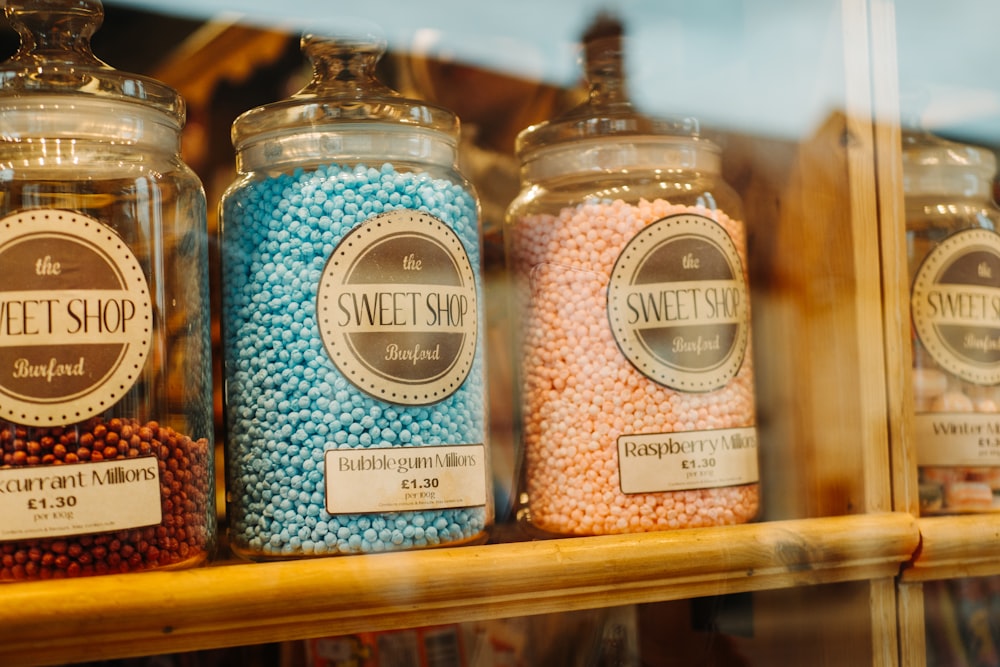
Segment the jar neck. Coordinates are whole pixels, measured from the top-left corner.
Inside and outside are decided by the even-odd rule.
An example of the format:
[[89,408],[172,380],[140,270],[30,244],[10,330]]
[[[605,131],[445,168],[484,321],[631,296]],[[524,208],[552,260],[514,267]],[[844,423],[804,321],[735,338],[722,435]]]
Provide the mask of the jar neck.
[[943,169],[936,167],[910,168],[904,170],[903,189],[906,197],[923,199],[934,198],[943,201],[950,199],[965,199],[986,202],[992,199],[992,183],[987,174],[971,170],[959,169]]
[[633,137],[612,137],[545,147],[525,156],[521,171],[522,183],[541,183],[549,180],[573,176],[600,176],[609,174],[691,172],[718,176],[721,168],[720,154],[714,144],[701,140],[637,136]]
[[180,127],[171,116],[139,104],[123,103],[116,104],[72,95],[40,95],[33,97],[0,99],[0,151],[5,144],[22,146],[47,142],[85,142],[145,152],[157,152],[180,155]]
[[305,132],[301,129],[256,136],[237,147],[237,170],[241,173],[265,170],[281,170],[312,165],[352,163],[367,163],[370,167],[393,162],[419,163],[452,169],[457,168],[457,144],[451,136],[435,131],[398,124],[360,123],[355,124],[343,122],[328,126],[316,126]]

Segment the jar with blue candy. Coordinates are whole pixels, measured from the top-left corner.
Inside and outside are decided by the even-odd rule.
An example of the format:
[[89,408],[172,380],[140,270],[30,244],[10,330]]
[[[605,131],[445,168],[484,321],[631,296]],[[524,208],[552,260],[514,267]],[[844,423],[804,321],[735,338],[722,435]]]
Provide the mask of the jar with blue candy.
[[253,559],[363,553],[483,542],[493,521],[486,410],[479,203],[468,181],[456,170],[459,120],[449,111],[401,96],[374,77],[386,43],[370,36],[336,38],[305,35],[301,44],[314,69],[311,82],[290,98],[249,110],[231,128],[239,175],[222,198],[223,314],[228,515],[231,546],[236,554]]

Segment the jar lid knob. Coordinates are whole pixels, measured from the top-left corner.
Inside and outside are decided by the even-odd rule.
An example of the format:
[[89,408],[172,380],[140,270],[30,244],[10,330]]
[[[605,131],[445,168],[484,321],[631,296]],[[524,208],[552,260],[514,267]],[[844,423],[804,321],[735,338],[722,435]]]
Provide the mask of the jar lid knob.
[[361,132],[376,125],[386,125],[377,131],[384,138],[389,128],[411,132],[431,131],[439,140],[455,146],[459,135],[459,118],[451,111],[426,102],[405,97],[379,79],[377,66],[387,49],[387,41],[378,27],[366,21],[346,19],[324,33],[306,33],[301,39],[301,49],[312,66],[311,81],[290,97],[246,111],[234,121],[231,131],[232,142],[238,153],[263,141],[275,141],[299,134]]
[[603,14],[598,16],[583,36],[583,67],[589,87],[589,96],[590,104],[596,107],[628,103],[624,72],[624,52],[623,39],[624,29],[621,21],[612,16]]
[[312,80],[293,97],[309,97],[333,94],[343,96],[350,90],[356,91],[358,95],[370,96],[374,94],[398,96],[398,94],[380,81],[376,75],[376,66],[386,52],[387,42],[376,30],[370,29],[363,32],[337,35],[304,34],[301,40],[301,47],[312,67]]
[[519,133],[514,150],[522,162],[532,155],[558,145],[572,145],[578,149],[580,140],[637,142],[696,142],[712,151],[718,150],[712,143],[700,139],[700,129],[697,119],[689,117],[659,117],[647,116],[634,107],[628,98],[625,71],[625,57],[626,49],[625,28],[621,20],[611,14],[599,14],[582,35],[582,66],[586,77],[587,95],[582,102],[550,120],[529,127]]
[[104,14],[100,0],[8,0],[3,7],[5,15],[20,37],[20,46],[12,61],[76,64],[109,67],[95,57],[91,49],[91,39],[103,22]]
[[[101,0],[0,0],[5,17],[20,36],[20,44],[16,53],[0,65],[0,98],[9,106],[31,106],[31,98],[41,100],[44,95],[69,95],[81,98],[100,99],[112,104],[120,102],[141,103],[166,115],[171,123],[179,127],[183,126],[185,115],[185,101],[170,87],[149,77],[117,70],[94,55],[90,40],[103,23],[104,12]],[[73,114],[65,114],[66,125],[73,125]]]

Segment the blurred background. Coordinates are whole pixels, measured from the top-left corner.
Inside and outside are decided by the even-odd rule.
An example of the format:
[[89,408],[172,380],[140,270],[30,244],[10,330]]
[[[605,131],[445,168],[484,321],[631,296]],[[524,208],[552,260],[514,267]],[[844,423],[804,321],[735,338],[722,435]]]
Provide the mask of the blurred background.
[[[475,185],[482,202],[487,277],[503,273],[502,214],[519,189],[515,141],[518,132],[578,103],[582,95],[578,40],[596,15],[611,11],[626,28],[626,64],[632,100],[643,113],[697,116],[704,131],[730,151],[726,178],[746,195],[752,254],[759,260],[752,283],[761,289],[780,275],[766,242],[776,203],[754,198],[756,180],[770,176],[764,167],[783,161],[798,146],[823,133],[831,117],[849,111],[854,103],[844,82],[845,57],[869,58],[870,35],[844,32],[841,1],[740,0],[616,0],[509,0],[503,3],[371,0],[346,8],[324,0],[277,3],[260,0],[138,0],[134,2],[105,2],[105,22],[92,41],[95,55],[116,68],[154,77],[177,89],[189,104],[183,142],[184,158],[201,177],[208,198],[210,233],[218,232],[217,202],[235,177],[235,155],[228,136],[232,121],[243,111],[290,96],[307,82],[310,73],[298,47],[302,31],[334,31],[374,22],[384,33],[390,49],[380,65],[382,80],[405,94],[431,101],[456,111],[463,125],[462,169]],[[492,664],[618,665],[646,665],[748,665],[730,638],[753,635],[749,597],[738,595],[536,618],[450,629],[456,642],[490,648]],[[996,71],[1000,2],[958,0],[943,8],[930,0],[908,0],[895,5],[899,106],[874,104],[879,123],[916,122],[940,135],[996,150],[1000,143],[1000,77]],[[986,581],[928,586],[928,665],[1000,665],[1000,586]],[[366,648],[379,640],[375,636],[253,647],[116,662],[122,665],[362,665]],[[510,425],[511,367],[503,357],[504,300],[488,297],[492,439],[499,519],[510,518],[517,472]],[[0,56],[5,58],[17,48],[18,38],[5,24],[0,32]],[[765,495],[766,513],[795,515],[782,504],[796,500]],[[763,430],[776,403],[765,394],[761,399]],[[317,651],[346,656],[345,662],[319,661]],[[739,159],[752,144],[756,172]],[[764,479],[785,461],[763,461]],[[830,621],[820,609],[801,624]],[[221,424],[221,389],[216,389],[216,416]],[[218,295],[217,262],[213,263],[214,298]],[[217,320],[212,335],[220,342]]]

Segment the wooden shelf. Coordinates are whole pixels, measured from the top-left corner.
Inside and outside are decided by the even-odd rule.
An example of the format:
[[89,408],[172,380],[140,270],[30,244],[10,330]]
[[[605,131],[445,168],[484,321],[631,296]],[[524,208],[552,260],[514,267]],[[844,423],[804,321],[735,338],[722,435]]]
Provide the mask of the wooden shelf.
[[299,639],[309,637],[697,597],[767,589],[894,577],[920,544],[916,520],[905,512],[771,522],[670,532],[483,545],[445,549],[266,563],[225,563],[186,571],[142,573],[8,585],[3,590],[4,605],[0,605],[0,665],[45,665]]
[[922,517],[917,522],[921,536],[921,545],[913,561],[903,570],[902,577],[903,582],[915,582],[941,579],[1000,575],[1000,513],[960,516]]

